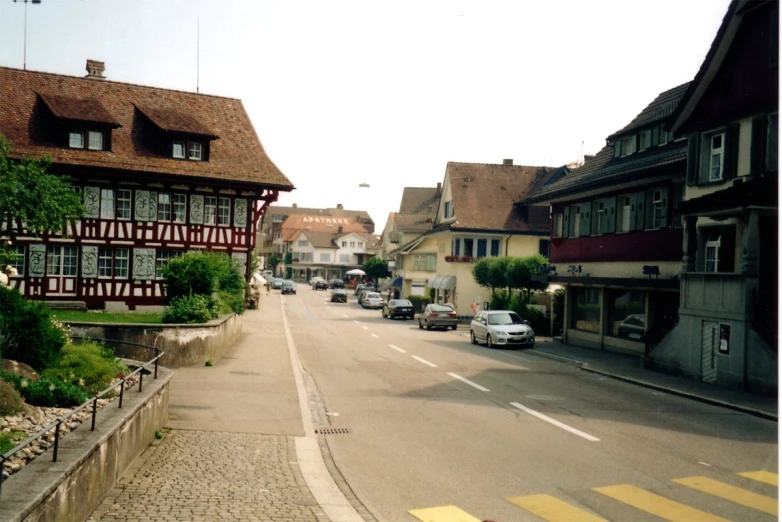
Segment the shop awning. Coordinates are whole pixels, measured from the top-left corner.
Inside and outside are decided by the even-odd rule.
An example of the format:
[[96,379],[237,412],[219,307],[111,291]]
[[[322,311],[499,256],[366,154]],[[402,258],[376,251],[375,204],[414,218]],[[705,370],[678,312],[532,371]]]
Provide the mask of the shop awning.
[[392,281],[391,286],[394,287],[402,287],[403,285],[403,278],[401,277],[397,277]]
[[446,290],[454,290],[456,283],[456,276],[450,276],[436,275],[429,279],[427,283],[427,288]]

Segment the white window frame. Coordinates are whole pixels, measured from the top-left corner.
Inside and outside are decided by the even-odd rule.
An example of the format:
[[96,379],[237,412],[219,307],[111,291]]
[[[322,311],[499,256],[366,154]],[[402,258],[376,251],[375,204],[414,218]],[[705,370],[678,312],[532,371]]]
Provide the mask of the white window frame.
[[653,189],[651,198],[652,216],[652,228],[657,229],[664,228],[666,225],[666,215],[662,213],[663,207],[663,189]]
[[26,245],[11,245],[9,253],[9,264],[12,268],[16,269],[18,277],[24,276],[25,272],[25,261]]
[[341,245],[343,248],[347,247],[347,241],[343,241],[342,240]]
[[354,241],[350,241],[350,248],[354,248],[356,247],[355,243],[357,242]]
[[157,217],[158,221],[164,221],[166,222],[171,221],[172,215],[171,198],[171,194],[167,193],[158,193],[157,212]]
[[635,148],[636,144],[635,136],[631,136],[629,137],[623,138],[619,141],[620,145],[620,157],[624,157],[632,154],[636,152]]
[[625,233],[632,231],[633,227],[632,196],[626,194],[624,195],[620,195],[618,199],[618,204],[620,216],[617,224],[618,232]]
[[231,202],[231,198],[227,197],[218,197],[217,216],[217,226],[230,226]]
[[179,159],[185,159],[185,155],[186,143],[183,141],[173,141],[172,146],[172,157]]
[[115,210],[116,218],[122,220],[131,220],[132,198],[132,191],[129,189],[117,189],[116,194],[116,203]]
[[203,152],[203,146],[201,142],[188,142],[188,160],[200,161],[202,160]]
[[563,213],[554,213],[553,216],[553,221],[552,236],[557,238],[561,238],[563,233],[564,216]]
[[339,258],[339,262],[342,263],[350,263],[351,254],[340,254]]
[[412,270],[417,271],[423,271],[432,272],[436,271],[436,254],[412,254]]
[[101,188],[100,193],[100,215],[101,219],[115,219],[115,198],[113,189],[109,189]]
[[88,131],[88,141],[87,145],[89,150],[103,150],[103,132],[99,131]]
[[211,196],[204,196],[204,225],[217,225],[217,197]]
[[307,239],[301,239],[297,241],[297,246],[302,247],[308,247],[309,245],[309,241],[308,243]]
[[321,262],[326,263],[331,262],[331,254],[327,252],[323,252],[319,253],[319,262]]
[[[708,180],[711,182],[719,181],[723,180],[724,174],[725,152],[725,140],[726,136],[725,132],[718,132],[709,135],[708,138],[709,142],[708,169]],[[714,168],[714,162],[715,158],[718,158],[719,164],[718,172],[715,175]],[[714,141],[718,136],[721,142],[720,147],[714,147]]]
[[187,214],[187,194],[180,194],[174,193],[172,200],[172,214],[173,222],[178,223],[185,223]]
[[69,131],[69,148],[77,148],[84,149],[84,131]]
[[283,223],[285,219],[285,215],[275,214],[273,215],[272,216],[272,223]]
[[602,234],[602,222],[605,218],[605,205],[604,201],[598,201],[594,216],[595,222],[591,232],[592,235],[598,235]]
[[[704,246],[704,272],[715,273],[719,271],[719,259],[721,244],[721,235],[715,239],[711,239],[706,242]],[[710,259],[710,253],[714,255]]]

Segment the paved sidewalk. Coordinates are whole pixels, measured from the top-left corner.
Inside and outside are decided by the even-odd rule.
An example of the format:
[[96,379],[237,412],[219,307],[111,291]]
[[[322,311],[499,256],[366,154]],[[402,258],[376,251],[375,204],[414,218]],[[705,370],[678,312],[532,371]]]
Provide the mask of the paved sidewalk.
[[273,292],[268,296],[262,296],[259,309],[247,311],[243,318],[243,330],[231,348],[210,367],[202,366],[177,369],[172,379],[168,421],[165,436],[151,445],[92,514],[91,521],[204,521],[327,522],[328,518],[312,496],[299,467],[296,451],[296,439],[305,434],[280,312],[280,293]]

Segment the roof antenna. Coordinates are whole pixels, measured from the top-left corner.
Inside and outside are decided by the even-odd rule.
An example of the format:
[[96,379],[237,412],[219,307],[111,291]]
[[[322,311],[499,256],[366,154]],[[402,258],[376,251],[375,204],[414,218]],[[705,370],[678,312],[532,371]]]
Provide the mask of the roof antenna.
[[578,158],[578,163],[583,164],[584,162],[584,142],[582,139],[580,151]]
[[201,92],[200,91],[200,16],[197,20],[197,93]]

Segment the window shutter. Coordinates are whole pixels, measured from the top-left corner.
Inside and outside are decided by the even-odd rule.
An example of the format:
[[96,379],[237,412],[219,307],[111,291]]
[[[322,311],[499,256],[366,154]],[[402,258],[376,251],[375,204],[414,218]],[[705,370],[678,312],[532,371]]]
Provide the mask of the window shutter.
[[82,246],[81,259],[81,274],[83,278],[96,278],[98,274],[97,266],[98,264],[98,246]]
[[86,210],[85,215],[86,218],[100,218],[100,189],[97,187],[88,187],[84,187],[84,205]]
[[651,147],[654,147],[659,145],[660,141],[660,128],[659,126],[655,126],[651,131]]
[[148,221],[157,221],[157,215],[158,193],[153,191],[150,193],[149,202]]
[[617,139],[614,143],[614,158],[618,158],[620,156],[621,152],[621,145],[620,147],[621,140]]
[[616,206],[617,198],[615,197],[604,199],[604,215],[601,233],[615,233],[616,227]]
[[697,185],[698,179],[700,160],[700,147],[701,135],[697,133],[689,135],[688,142],[687,167],[686,176],[686,182],[687,186],[692,186]]
[[241,198],[235,199],[233,226],[239,228],[243,228],[247,226],[247,210],[248,204],[247,199]]
[[579,236],[587,236],[591,235],[591,211],[592,207],[588,204],[584,204],[580,216],[580,227]]
[[634,194],[635,203],[634,222],[634,230],[640,231],[644,230],[644,221],[645,213],[644,215],[645,201],[645,192],[639,192]]
[[28,275],[31,277],[42,277],[45,275],[46,263],[46,245],[42,244],[31,244],[29,247],[29,264]]
[[204,220],[204,196],[200,194],[195,194],[190,196],[190,222],[193,224],[203,224]]
[[571,208],[565,208],[563,214],[563,228],[562,237],[569,237],[570,231],[569,225],[570,221],[570,216]]
[[666,187],[662,189],[662,194],[661,215],[665,217],[665,222],[661,224],[661,228],[669,228],[672,224],[672,220],[668,213],[669,206],[667,201],[669,200],[671,187]]
[[141,280],[151,280],[155,279],[156,259],[155,248],[133,248],[132,273],[132,279],[136,281]]
[[725,154],[724,159],[725,163],[723,173],[723,180],[728,180],[734,178],[737,174],[739,131],[739,123],[734,123],[727,127],[725,135]]
[[751,137],[750,162],[750,174],[755,175],[762,173],[765,169],[766,130],[767,126],[767,116],[756,117],[752,120]]
[[139,190],[135,190],[135,210],[134,217],[136,221],[148,221],[149,205],[149,191]]

